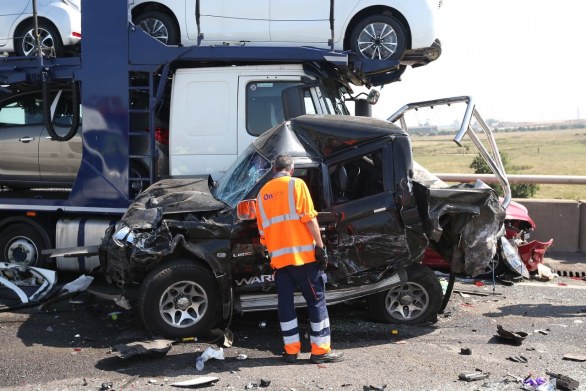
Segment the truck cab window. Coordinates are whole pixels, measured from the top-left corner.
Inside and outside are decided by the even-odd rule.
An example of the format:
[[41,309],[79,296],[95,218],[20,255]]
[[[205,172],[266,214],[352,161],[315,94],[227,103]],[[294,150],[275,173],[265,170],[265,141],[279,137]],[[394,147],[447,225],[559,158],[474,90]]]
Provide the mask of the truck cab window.
[[282,91],[290,87],[301,84],[298,82],[263,81],[265,82],[252,82],[247,85],[246,96],[246,124],[247,132],[254,136],[258,136],[268,130],[284,121],[284,117],[282,99]]

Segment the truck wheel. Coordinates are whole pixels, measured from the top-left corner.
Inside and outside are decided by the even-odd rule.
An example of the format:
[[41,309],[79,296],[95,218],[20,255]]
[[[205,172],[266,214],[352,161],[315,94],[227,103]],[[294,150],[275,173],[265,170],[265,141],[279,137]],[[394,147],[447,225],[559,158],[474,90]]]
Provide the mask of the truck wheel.
[[367,17],[358,23],[354,28],[350,36],[350,49],[357,54],[369,59],[387,60],[388,59],[401,60],[406,47],[406,33],[402,23],[388,13],[386,13]]
[[138,301],[139,313],[146,327],[156,334],[170,338],[178,338],[202,335],[214,327],[219,319],[220,304],[218,286],[212,274],[204,267],[189,260],[183,259],[162,264],[151,272],[144,280],[140,289]]
[[13,264],[28,266],[44,267],[47,262],[47,257],[41,253],[44,250],[49,246],[46,239],[38,229],[31,225],[26,223],[18,223],[5,228],[0,234],[0,249],[2,252],[2,261]]
[[[137,179],[129,181],[130,186],[129,190],[129,194],[131,198],[135,197],[148,187],[149,182]],[[133,161],[132,160],[130,168],[130,177],[135,178],[148,178],[149,174],[148,170],[140,163]]]
[[441,307],[443,296],[442,289],[438,279],[430,268],[420,264],[412,264],[407,269],[408,281],[387,291],[384,291],[368,297],[368,301],[370,313],[378,320],[388,323],[407,324],[418,324],[434,318]]
[[140,25],[144,31],[166,45],[177,45],[180,43],[178,26],[177,28],[174,19],[167,14],[160,11],[152,10],[151,11],[147,11],[137,16],[134,21],[135,25]]
[[[63,56],[63,45],[58,30],[47,22],[40,20],[39,19],[38,26],[41,48],[44,52],[53,49],[56,57]],[[30,21],[24,24],[18,29],[17,36],[15,40],[15,50],[18,56],[29,56],[36,55],[36,41],[34,33],[34,23]]]

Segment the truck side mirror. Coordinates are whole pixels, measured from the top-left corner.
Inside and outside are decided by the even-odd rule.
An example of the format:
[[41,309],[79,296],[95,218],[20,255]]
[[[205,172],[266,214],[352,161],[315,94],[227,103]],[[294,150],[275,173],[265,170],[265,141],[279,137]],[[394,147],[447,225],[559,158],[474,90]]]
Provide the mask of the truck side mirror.
[[369,104],[373,105],[377,103],[380,97],[380,93],[379,91],[375,89],[371,89],[368,94],[367,99],[366,99]]
[[243,200],[237,203],[237,216],[239,220],[247,221],[256,220],[256,199],[251,199],[247,200]]

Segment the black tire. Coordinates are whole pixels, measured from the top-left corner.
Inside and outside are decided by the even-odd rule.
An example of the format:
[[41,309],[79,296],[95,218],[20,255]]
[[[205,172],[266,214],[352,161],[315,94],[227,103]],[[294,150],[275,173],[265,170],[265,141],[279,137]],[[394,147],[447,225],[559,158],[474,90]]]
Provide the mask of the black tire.
[[47,256],[42,254],[42,251],[48,248],[47,238],[37,228],[30,224],[24,223],[16,223],[5,228],[0,234],[0,245],[1,257],[3,262],[25,266],[45,267],[47,263]]
[[175,22],[174,18],[163,12],[155,10],[150,10],[136,16],[133,23],[142,27],[144,31],[166,45],[178,45],[180,42],[180,37],[179,30]]
[[[212,274],[206,268],[187,259],[181,259],[162,264],[146,276],[140,288],[138,300],[139,313],[146,328],[158,335],[170,338],[178,338],[203,335],[215,326],[220,317],[221,302],[220,302],[218,286]],[[194,298],[198,299],[196,304]]]
[[405,52],[407,38],[405,29],[401,22],[388,13],[369,16],[359,22],[353,29],[350,35],[350,49],[358,55],[365,58],[387,60],[385,59],[400,60]]
[[[53,25],[43,20],[39,20],[38,25],[41,47],[44,52],[54,52],[55,56],[59,57],[64,55],[64,49],[59,32]],[[17,29],[15,41],[15,51],[18,56],[30,56],[37,55],[36,44],[34,36],[34,24],[32,20],[26,22]]]
[[368,297],[368,303],[370,312],[373,317],[378,320],[386,323],[405,324],[415,324],[422,323],[435,318],[442,304],[443,296],[441,285],[438,279],[430,268],[420,264],[412,264],[407,269],[408,281],[401,285]]

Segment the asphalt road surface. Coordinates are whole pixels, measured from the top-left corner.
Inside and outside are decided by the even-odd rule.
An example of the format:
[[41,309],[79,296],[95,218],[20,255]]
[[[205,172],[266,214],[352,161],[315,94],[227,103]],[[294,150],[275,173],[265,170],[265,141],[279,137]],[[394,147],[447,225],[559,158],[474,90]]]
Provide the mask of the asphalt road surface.
[[[496,285],[493,295],[493,287],[457,282],[455,288],[465,293],[454,293],[445,313],[435,323],[413,326],[374,323],[361,301],[330,307],[333,347],[345,353],[346,361],[334,364],[316,365],[309,363],[309,341],[303,337],[308,330],[307,314],[300,310],[304,353],[297,364],[287,365],[281,361],[282,344],[275,311],[235,316],[230,325],[234,335],[233,347],[224,349],[224,360],[210,359],[200,373],[195,368],[196,357],[209,346],[216,346],[211,337],[194,342],[175,343],[166,355],[159,357],[136,356],[128,359],[118,357],[110,351],[114,345],[151,339],[132,310],[126,311],[112,303],[95,299],[82,303],[60,302],[46,311],[31,309],[0,313],[0,389],[7,390],[127,390],[177,390],[172,383],[204,376],[214,376],[220,379],[206,389],[221,390],[450,390],[517,390],[522,385],[515,379],[544,377],[550,379],[546,371],[563,374],[580,382],[580,389],[586,390],[586,362],[563,359],[568,354],[586,357],[586,282],[578,277],[560,277],[548,282],[529,281],[510,286]],[[498,324],[511,331],[529,333],[520,346],[511,345],[496,336]],[[461,373],[477,372],[489,373],[487,378],[469,382],[457,379]],[[462,349],[470,349],[471,355],[462,355]]]

